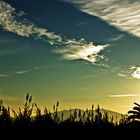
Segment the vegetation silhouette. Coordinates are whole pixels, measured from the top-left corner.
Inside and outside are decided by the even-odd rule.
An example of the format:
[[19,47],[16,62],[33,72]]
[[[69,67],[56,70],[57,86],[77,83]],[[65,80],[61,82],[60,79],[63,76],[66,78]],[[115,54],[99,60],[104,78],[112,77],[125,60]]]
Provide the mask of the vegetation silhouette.
[[[132,108],[134,109],[130,111],[129,110],[127,115],[122,115],[122,118],[118,121],[120,122],[114,122],[114,118],[109,116],[107,112],[101,113],[101,110],[99,104],[96,109],[95,107],[94,109],[94,105],[92,105],[91,109],[83,112],[81,110],[75,109],[73,115],[71,111],[71,110],[68,118],[64,119],[64,116],[63,111],[60,115],[58,112],[59,102],[55,103],[57,104],[53,106],[53,112],[48,111],[48,110],[45,106],[44,112],[42,112],[40,108],[36,105],[38,104],[32,102],[32,96],[29,95],[29,92],[26,96],[25,104],[24,104],[23,108],[19,108],[18,111],[13,110],[11,111],[9,107],[4,106],[3,102],[4,101],[0,100],[0,130],[10,129],[23,130],[21,129],[28,130],[47,130],[48,133],[52,131],[56,132],[57,131],[61,131],[71,133],[83,132],[88,132],[98,130],[105,130],[103,129],[110,130],[128,129],[135,128],[140,128],[140,105],[136,103],[133,103],[136,105]],[[35,110],[35,114],[33,116],[33,110]],[[12,112],[15,115],[11,115]]]
[[128,114],[131,114],[128,116],[128,120],[130,121],[130,127],[135,128],[140,128],[140,105],[139,104],[134,102],[135,106],[134,105],[133,110],[128,111]]

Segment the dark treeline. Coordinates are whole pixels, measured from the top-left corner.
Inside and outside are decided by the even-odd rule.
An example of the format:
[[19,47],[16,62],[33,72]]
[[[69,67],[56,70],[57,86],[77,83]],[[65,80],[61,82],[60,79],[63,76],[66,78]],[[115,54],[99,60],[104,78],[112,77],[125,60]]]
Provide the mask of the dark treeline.
[[[91,111],[87,110],[85,112],[81,112],[79,109],[77,112],[76,108],[73,114],[70,113],[68,118],[66,119],[62,118],[64,117],[63,111],[62,113],[58,115],[58,112],[59,102],[55,103],[57,104],[53,106],[53,112],[49,112],[45,107],[44,112],[38,107],[36,103],[32,103],[32,98],[33,97],[28,94],[27,94],[25,103],[22,109],[20,107],[18,111],[10,110],[10,108],[5,106],[4,105],[2,99],[0,102],[0,130],[5,130],[9,129],[14,130],[18,130],[22,129],[27,130],[40,130],[55,131],[64,131],[77,133],[79,131],[84,133],[85,131],[89,132],[93,130],[95,132],[94,130],[104,130],[102,129],[111,130],[132,129],[136,128],[140,128],[140,122],[139,124],[140,114],[140,105],[136,103],[134,103],[135,105],[133,109],[134,110],[128,111],[128,116],[122,116],[118,123],[113,121],[113,117],[109,117],[108,113],[107,112],[101,113],[99,105],[95,110],[93,105],[92,104]],[[35,114],[33,116],[33,109],[35,110]],[[11,115],[11,111],[13,114],[15,115]]]

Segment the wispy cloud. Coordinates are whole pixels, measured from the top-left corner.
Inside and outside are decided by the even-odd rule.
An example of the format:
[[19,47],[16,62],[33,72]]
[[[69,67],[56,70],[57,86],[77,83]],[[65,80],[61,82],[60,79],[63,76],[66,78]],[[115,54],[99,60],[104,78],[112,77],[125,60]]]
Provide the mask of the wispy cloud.
[[99,17],[109,23],[109,24],[114,26],[120,30],[125,31],[137,37],[140,37],[140,16],[140,1],[136,0],[130,1],[132,0],[85,0],[63,0],[65,1],[74,3],[80,10],[91,15]]
[[24,15],[20,13],[22,12],[17,13],[15,9],[10,5],[9,4],[2,1],[0,1],[0,26],[7,31],[15,33],[18,35],[26,37],[28,37],[32,36],[38,39],[47,40],[52,45],[59,45],[67,47],[64,49],[56,49],[54,52],[62,55],[64,59],[71,60],[81,59],[84,60],[94,63],[100,59],[104,59],[104,57],[103,55],[99,55],[99,53],[105,49],[108,45],[99,45],[95,46],[92,42],[88,42],[83,39],[79,40],[71,39],[66,38],[59,35],[54,32],[50,32],[46,29],[45,28],[37,27],[35,24],[28,20],[22,17]]
[[4,74],[0,74],[0,78],[8,77],[10,75]]
[[32,72],[39,70],[47,69],[47,67],[45,66],[35,66],[31,67],[27,69],[15,70],[14,72],[12,71],[7,74],[0,74],[0,78],[15,77],[13,76],[20,75],[18,76],[22,75],[25,75]]
[[18,34],[18,35],[27,37],[34,36],[38,38],[48,37],[46,38],[48,38],[50,42],[54,40],[55,42],[59,42],[61,41],[61,37],[52,32],[50,32],[46,29],[35,26],[35,24],[28,20],[22,17],[21,11],[20,13],[17,13],[15,9],[16,8],[13,8],[10,4],[3,2],[5,1],[0,1],[0,26],[4,28],[6,30],[10,32],[12,32]]
[[24,70],[20,71],[14,72],[19,75],[26,74],[32,71],[30,70]]
[[131,68],[130,66],[130,71],[133,78],[135,78],[140,79],[140,67],[132,66]]
[[96,62],[101,59],[104,59],[104,56],[103,55],[99,55],[99,53],[105,49],[105,48],[109,46],[110,45],[99,45],[95,46],[92,42],[88,43],[81,39],[79,42],[78,42],[74,40],[70,40],[66,42],[67,46],[66,48],[56,49],[55,52],[58,53],[62,54],[64,59],[72,60],[76,60],[80,59],[88,61],[94,64]]
[[44,67],[38,66],[34,66],[33,69],[40,69]]
[[85,21],[84,21],[77,23],[76,26],[84,26],[89,22]]
[[139,94],[117,94],[115,95],[109,95],[109,97],[114,98],[118,98],[129,97],[133,97],[140,96]]
[[123,73],[118,73],[118,76],[121,77],[126,77],[127,75]]
[[129,72],[130,71],[125,70],[127,71],[120,72],[116,75],[119,77],[121,77],[127,79],[133,79]]
[[122,35],[119,35],[110,39],[109,42],[115,42],[120,40],[126,35],[120,34]]

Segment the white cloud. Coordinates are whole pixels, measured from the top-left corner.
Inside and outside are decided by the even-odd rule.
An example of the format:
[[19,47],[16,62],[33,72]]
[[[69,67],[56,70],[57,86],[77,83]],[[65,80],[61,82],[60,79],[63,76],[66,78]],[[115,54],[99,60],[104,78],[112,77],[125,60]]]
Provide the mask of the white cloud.
[[34,66],[33,69],[41,69],[41,66]]
[[34,71],[41,69],[42,69],[46,68],[42,66],[35,66],[33,67],[32,67],[26,70],[15,71],[14,74],[12,71],[7,74],[0,74],[0,78],[4,78],[13,76],[18,75],[22,75],[27,74]]
[[140,67],[131,66],[133,67],[130,68],[132,77],[135,78],[140,79]]
[[20,71],[14,72],[19,75],[24,74],[31,72],[31,70],[23,70],[21,71]]
[[[99,55],[99,53],[105,49],[108,45],[99,45],[95,46],[92,42],[88,42],[83,39],[79,40],[71,39],[69,39],[65,37],[60,36],[53,32],[49,32],[47,29],[38,27],[33,23],[22,17],[23,16],[22,12],[16,13],[16,10],[7,3],[0,1],[0,26],[7,31],[15,33],[18,35],[28,37],[33,36],[38,39],[46,40],[47,39],[50,44],[53,45],[58,45],[65,46],[65,48],[61,49],[56,49],[54,52],[61,54],[62,54],[64,59],[71,60],[81,59],[94,63],[100,59],[105,59],[103,55]],[[17,72],[17,74],[19,74],[28,73],[25,71],[21,71],[23,72]]]
[[120,40],[126,35],[120,34],[122,35],[119,35],[115,37],[110,39],[109,41],[111,42],[115,42]]
[[21,36],[30,37],[28,36],[33,36],[33,35],[37,37],[38,38],[43,38],[44,36],[48,38],[50,40],[48,41],[55,40],[55,43],[59,43],[61,41],[61,37],[52,32],[50,32],[46,29],[35,26],[36,25],[26,19],[21,17],[24,15],[20,13],[22,12],[16,13],[15,8],[14,8],[10,5],[9,4],[2,1],[0,1],[0,26],[7,31],[15,33]]
[[18,34],[19,35],[29,37],[30,34],[32,34],[33,25],[30,22],[28,26],[24,25],[29,23],[26,22],[28,21],[24,21],[25,22],[27,23],[24,24],[22,23],[23,21],[22,22],[18,22],[18,19],[17,21],[16,16],[17,16],[21,17],[19,15],[15,13],[15,9],[8,4],[2,1],[0,1],[0,25],[6,30],[10,32],[13,32]]
[[6,74],[0,74],[0,78],[8,77],[8,75]]
[[105,49],[105,48],[109,46],[107,45],[99,45],[95,46],[92,42],[89,43],[85,42],[83,39],[79,41],[78,42],[74,40],[68,40],[66,43],[67,48],[66,46],[66,48],[56,49],[55,52],[58,53],[62,54],[64,59],[71,60],[76,60],[80,59],[88,61],[94,64],[96,62],[101,59],[104,59],[104,56],[103,55],[99,55],[99,53]]
[[128,0],[85,0],[63,0],[65,1],[74,3],[80,10],[91,15],[93,15],[99,17],[103,20],[114,26],[120,30],[125,31],[137,37],[140,37],[140,1],[138,0],[132,0],[134,1]]
[[118,73],[118,76],[121,77],[126,77],[126,75],[122,73]]
[[110,95],[108,96],[112,98],[116,98],[129,97],[133,97],[140,96],[139,94],[118,94],[116,95]]

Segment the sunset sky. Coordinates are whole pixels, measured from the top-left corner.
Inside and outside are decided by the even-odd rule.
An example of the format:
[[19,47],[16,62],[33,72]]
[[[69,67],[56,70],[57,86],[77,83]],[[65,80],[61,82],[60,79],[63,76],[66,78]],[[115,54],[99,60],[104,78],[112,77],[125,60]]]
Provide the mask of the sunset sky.
[[22,106],[27,92],[28,92],[33,96],[33,100],[41,107],[47,106],[51,110],[53,105],[58,101],[60,102],[60,109],[79,108],[83,109],[90,108],[92,104],[96,105],[99,104],[103,108],[123,113],[127,113],[127,111],[133,107],[133,101],[140,103],[140,0],[65,0],[0,0],[0,98],[4,99],[4,104],[14,107]]

